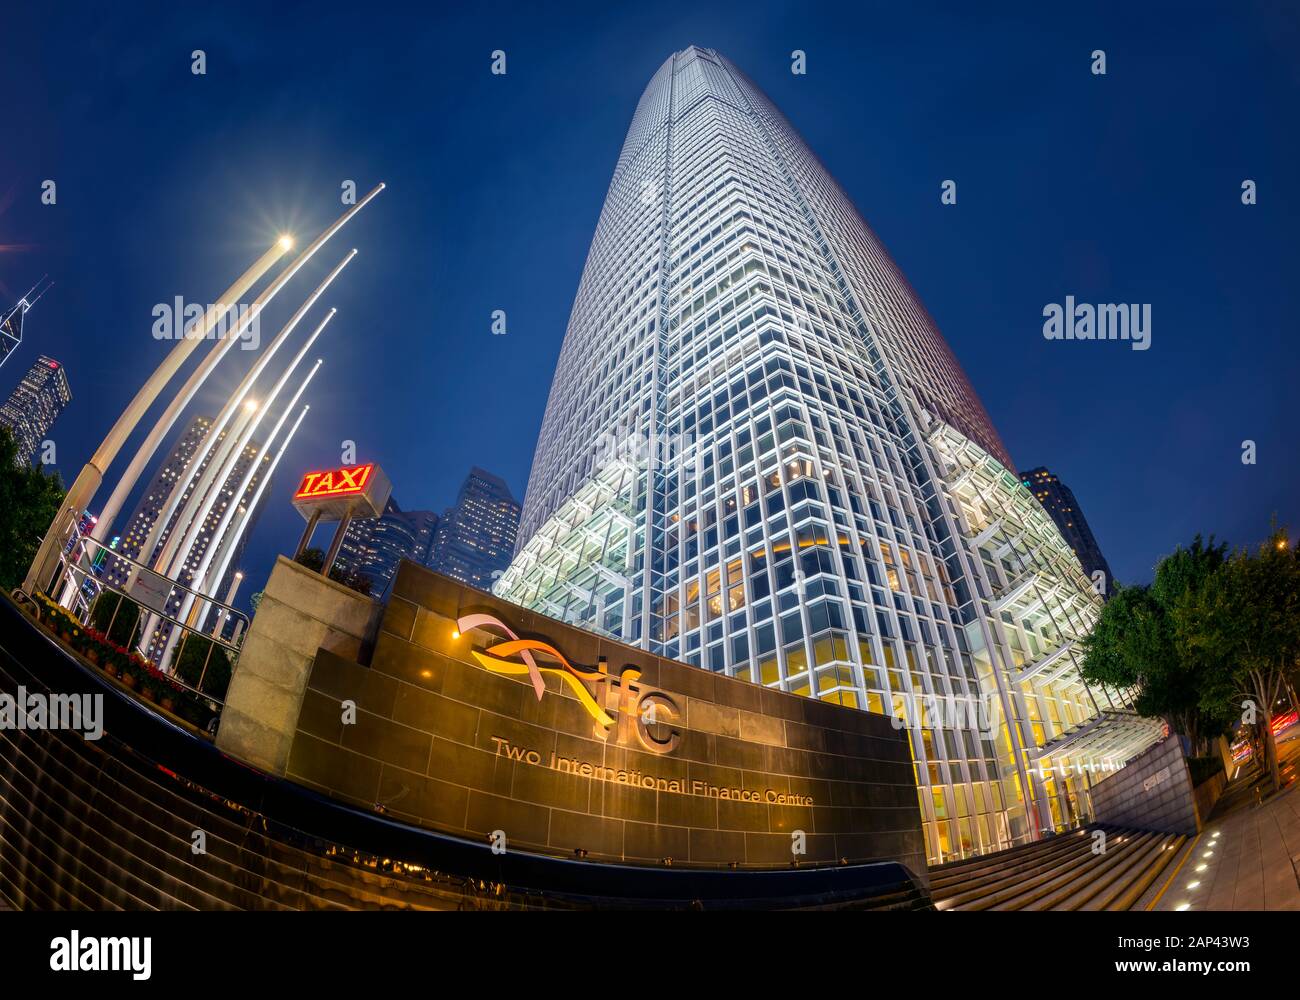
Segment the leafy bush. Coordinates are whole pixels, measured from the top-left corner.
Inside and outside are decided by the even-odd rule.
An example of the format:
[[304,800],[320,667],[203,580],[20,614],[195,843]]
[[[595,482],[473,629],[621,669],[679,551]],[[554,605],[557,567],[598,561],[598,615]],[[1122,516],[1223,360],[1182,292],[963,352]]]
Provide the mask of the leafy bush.
[[191,633],[184,641],[175,669],[175,674],[188,685],[216,698],[224,699],[231,678],[232,668],[229,656],[226,650],[214,644],[211,640]]
[[[328,578],[366,596],[370,596],[372,588],[372,580],[363,574],[334,565],[331,569]],[[324,551],[317,547],[306,548],[295,560],[307,568],[319,573],[326,557]]]
[[[83,627],[77,619],[47,596],[40,593],[36,598],[41,622],[72,649],[103,670],[114,675],[143,698],[156,704],[200,729],[211,731],[211,724],[219,713],[214,703],[185,687],[131,650],[115,643],[94,627]],[[229,681],[230,663],[223,649],[215,648],[203,688],[213,697],[221,698]],[[196,649],[194,653],[200,670],[206,651]],[[220,694],[216,689],[217,682],[221,684]]]
[[132,600],[112,591],[104,590],[96,599],[90,613],[90,624],[97,630],[102,633],[113,643],[120,646],[127,646],[131,644],[140,619],[140,606]]

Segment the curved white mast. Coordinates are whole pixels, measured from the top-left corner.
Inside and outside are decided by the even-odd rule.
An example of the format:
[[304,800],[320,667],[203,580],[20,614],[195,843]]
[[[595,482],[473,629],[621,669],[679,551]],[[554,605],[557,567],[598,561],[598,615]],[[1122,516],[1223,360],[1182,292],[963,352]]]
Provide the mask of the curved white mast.
[[220,436],[255,382],[306,313],[358,252],[354,249],[349,252],[302,304],[261,354],[230,396],[206,433],[197,453],[206,455],[212,449],[214,458],[186,500],[177,524],[179,530],[170,535],[156,559],[149,559],[162,531],[181,502],[181,497],[175,493],[169,497],[142,548],[140,561],[148,563],[165,576],[179,544],[178,537],[188,534],[187,527],[193,523],[196,516],[212,490],[219,490],[224,481],[216,476],[232,454],[233,434],[223,440]]
[[64,526],[74,522],[89,505],[102,482],[103,476],[136,426],[172,378],[233,303],[237,303],[248,291],[293,244],[289,237],[282,237],[230,286],[205,314],[201,322],[197,320],[164,358],[120,415],[69,489],[34,558],[23,584],[23,590],[30,594],[48,585],[66,540]]
[[[249,464],[239,485],[211,537],[211,541],[198,565],[193,571],[190,588],[201,593],[210,593],[202,586],[203,576],[215,556],[218,542],[229,523],[238,504],[289,413],[296,404],[323,362],[317,360],[284,410],[256,459]],[[263,415],[269,410],[281,388],[312,344],[308,341],[282,377],[256,419],[245,432],[240,454]],[[168,575],[176,579],[184,567],[185,560],[197,539],[199,531],[192,531],[174,558]],[[200,530],[210,515],[210,505],[201,512]],[[233,462],[222,482],[223,486],[233,472]],[[328,316],[316,333],[325,326]],[[186,608],[192,598],[187,596]]]
[[[261,406],[256,417],[238,436],[228,435],[223,451],[205,471],[205,482],[191,494],[177,523],[178,531],[169,537],[154,565],[155,570],[174,579],[179,579],[179,575],[239,459],[261,420],[274,404],[279,392],[324,328],[336,314],[337,309],[331,309],[308,338],[277,381],[273,389]],[[244,397],[253,380],[249,378],[247,387],[241,387],[232,398],[233,402]]]
[[278,450],[263,478],[259,481],[257,489],[246,510],[231,533],[232,536],[228,543],[223,545],[220,559],[213,579],[218,582],[224,577],[242,534],[248,527],[265,491],[272,480],[279,463],[311,406],[305,404]]
[[[258,455],[250,462],[212,534],[198,565],[194,568],[189,586],[191,590],[207,596],[212,596],[224,572],[212,578],[211,587],[204,584],[207,573],[222,546],[223,539],[240,506],[240,502],[260,468],[263,460],[287,419],[322,364],[319,358],[304,378],[283,411]],[[312,344],[308,341],[277,384],[255,421],[251,422],[250,429],[255,426],[270,407],[283,385]],[[184,568],[184,563],[193,542],[182,546],[168,575],[178,579]],[[175,618],[186,622],[195,601],[195,594],[186,592]],[[170,651],[179,636],[174,628],[166,649]],[[313,341],[328,321],[328,316],[312,335]],[[205,509],[201,516],[204,523],[208,519],[209,510]],[[164,652],[161,662],[166,662],[168,653]],[[147,631],[155,625],[151,618]],[[269,479],[269,468],[265,476]]]
[[214,579],[218,581],[224,577],[240,537],[251,521],[253,513],[257,508],[264,493],[272,479],[278,465],[311,405],[304,405],[298,416],[278,450],[264,477],[260,481],[252,499],[234,532],[229,545],[224,546]]

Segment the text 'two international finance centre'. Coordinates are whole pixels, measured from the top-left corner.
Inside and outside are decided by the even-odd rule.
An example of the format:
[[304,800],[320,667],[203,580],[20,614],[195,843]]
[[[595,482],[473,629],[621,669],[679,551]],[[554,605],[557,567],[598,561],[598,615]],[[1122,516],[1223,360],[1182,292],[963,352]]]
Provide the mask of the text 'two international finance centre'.
[[1051,519],[1016,475],[1012,460],[949,347],[878,238],[785,118],[744,74],[716,52],[692,47],[666,60],[642,95],[614,172],[575,300],[540,432],[513,562],[495,590],[509,600],[702,668],[821,699],[897,716],[910,731],[929,855],[933,861],[1006,846],[1085,819],[1088,785],[1160,736],[1159,724],[1128,712],[1125,693],[1086,687],[1078,678],[1076,641],[1093,624],[1102,603]]

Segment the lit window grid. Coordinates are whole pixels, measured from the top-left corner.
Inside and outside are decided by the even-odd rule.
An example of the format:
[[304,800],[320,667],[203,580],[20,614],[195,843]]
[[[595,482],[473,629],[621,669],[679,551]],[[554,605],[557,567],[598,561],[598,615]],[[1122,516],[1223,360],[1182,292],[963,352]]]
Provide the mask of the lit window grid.
[[[904,329],[882,340],[916,369],[907,386],[941,383],[949,406],[930,405],[945,415],[967,411],[965,423],[1006,454],[942,340],[889,265],[865,284],[900,313],[873,312],[872,324],[840,294],[820,244],[836,242],[840,259],[864,242],[812,231],[773,158],[759,155],[768,135],[743,134],[743,114],[702,99],[656,137],[632,124],[640,148],[621,157],[593,245],[553,384],[528,492],[520,538],[528,539],[595,470],[594,433],[642,432],[647,424],[681,435],[686,424],[682,398],[697,404],[734,379],[773,356],[799,362],[833,386],[856,386],[853,403],[870,411],[870,421],[849,409],[808,405],[801,410],[805,428],[821,426],[785,458],[810,461],[819,488],[826,528],[853,540],[850,554],[860,583],[890,573],[872,544],[915,556],[919,567],[931,567],[940,554],[918,528],[917,486],[906,477],[897,425],[907,423],[879,349],[862,349],[863,334],[883,326]],[[666,550],[671,518],[683,523],[712,514],[718,524],[721,489],[704,470],[696,483],[686,484],[652,460],[635,496],[644,527],[636,534],[642,575],[622,590],[583,568],[603,560],[604,549],[556,560],[544,583],[536,563],[523,604],[699,664],[708,622],[684,632],[663,611],[707,598],[710,572],[702,567],[684,579],[685,542]],[[949,609],[910,592],[910,583],[882,607],[871,601],[861,630],[846,611],[844,586],[833,599],[840,611],[846,657],[792,673],[789,657],[797,650],[810,665],[816,661],[809,602],[799,603],[801,639],[774,649],[778,675],[769,683],[788,688],[833,671],[835,682],[818,694],[863,705],[919,694],[971,694],[975,677]],[[742,606],[717,620],[726,671],[747,673],[759,628],[777,622],[775,612],[754,621],[749,553],[762,550],[771,565],[776,543],[766,518],[750,545],[718,545],[715,569],[740,558]],[[920,739],[918,782],[953,789],[998,778],[988,746],[968,764],[926,751]],[[1024,745],[1026,724],[1045,740],[1083,707],[1070,700],[1057,709],[1053,687],[1012,699],[1017,740]],[[820,477],[845,475],[859,495],[887,504],[892,525],[832,509]],[[724,461],[714,444],[737,448],[737,432],[761,437],[748,412],[702,435],[697,445],[713,462]],[[773,448],[741,475],[770,475],[783,459]],[[833,546],[831,579],[846,585],[845,553]],[[670,213],[671,242],[662,239],[665,190],[682,207]],[[998,627],[990,639],[1005,660],[1016,661],[1005,632]],[[595,612],[612,600],[623,604],[622,622]],[[922,643],[911,623],[925,622],[939,642]],[[689,342],[697,333],[716,340],[702,353]],[[886,649],[894,656],[899,683],[887,678]],[[922,789],[923,806],[931,823],[941,819]],[[515,575],[500,592],[516,595],[523,574]],[[799,287],[799,316],[790,313],[792,287]],[[937,666],[938,670],[903,670],[904,661]],[[668,165],[669,128],[680,143]],[[733,316],[738,327],[731,339],[719,336]],[[869,244],[867,263],[889,262]],[[659,240],[667,266],[656,265],[654,240]],[[717,280],[702,286],[711,258]],[[911,632],[912,643],[896,648],[894,638]],[[666,292],[657,288],[663,272],[673,275]],[[876,627],[878,620],[892,633],[887,645]],[[734,641],[743,641],[747,656],[733,656]],[[658,297],[666,324],[650,310]],[[817,521],[808,513],[790,531]],[[792,587],[771,595],[773,608]],[[779,389],[763,412],[778,408]],[[1019,748],[1000,766],[1010,771]],[[647,602],[651,628],[641,628]]]

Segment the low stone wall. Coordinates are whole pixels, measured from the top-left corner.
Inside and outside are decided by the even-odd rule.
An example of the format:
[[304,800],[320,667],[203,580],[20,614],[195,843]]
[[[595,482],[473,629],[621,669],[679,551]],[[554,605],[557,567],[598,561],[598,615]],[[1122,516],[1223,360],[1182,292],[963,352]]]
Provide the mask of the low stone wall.
[[1227,775],[1223,772],[1219,772],[1194,788],[1193,793],[1196,811],[1199,823],[1203,827],[1214,807],[1225,789],[1227,782]]
[[[401,564],[368,667],[323,649],[311,669],[285,774],[294,781],[404,820],[483,840],[497,834],[508,845],[572,857],[577,850],[597,859],[713,865],[789,866],[791,862],[900,861],[924,879],[924,846],[908,742],[885,717],[784,693],[671,661],[533,613],[408,563]],[[457,619],[473,613],[490,615],[524,639],[544,641],[597,682],[576,680],[540,651],[545,687],[539,695],[521,665],[516,676],[494,670],[483,661],[506,636],[496,625],[457,635]],[[609,714],[609,723],[598,719],[578,688],[586,688]],[[652,705],[658,716],[643,728],[637,705]],[[518,662],[518,650],[510,650],[496,663]],[[800,836],[804,854],[791,851]]]
[[1171,735],[1092,787],[1091,798],[1096,822],[1159,832],[1194,836],[1199,830],[1197,807],[1180,738]]
[[277,775],[284,775],[312,663],[321,649],[353,661],[366,661],[384,606],[281,555],[277,560],[244,643],[226,697],[216,743],[226,753]]

